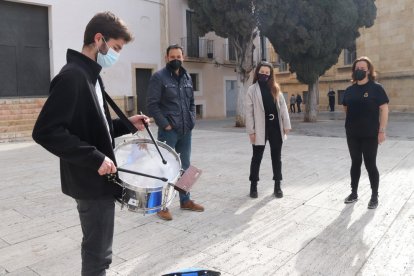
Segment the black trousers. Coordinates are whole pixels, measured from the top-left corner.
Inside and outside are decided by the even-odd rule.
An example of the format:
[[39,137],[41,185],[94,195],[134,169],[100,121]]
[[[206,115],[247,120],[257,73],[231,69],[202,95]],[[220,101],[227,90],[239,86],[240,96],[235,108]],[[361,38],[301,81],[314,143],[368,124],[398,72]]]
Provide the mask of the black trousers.
[[81,249],[82,265],[82,276],[104,276],[112,261],[112,246],[114,230],[114,223],[115,203],[113,198],[111,199],[89,200],[76,200],[83,234]]
[[290,104],[290,109],[291,113],[295,113],[295,104]]
[[301,104],[299,103],[297,103],[297,112],[300,113],[301,111]]
[[[281,154],[282,146],[283,142],[281,136],[279,126],[271,123],[272,121],[266,120],[266,142],[268,141],[270,145],[273,174],[273,180],[282,180],[282,167]],[[252,145],[253,155],[251,160],[250,173],[249,180],[255,182],[259,181],[259,175],[260,167],[265,147],[265,145]]]
[[352,192],[356,194],[358,189],[358,187],[361,171],[362,160],[363,160],[368,174],[373,194],[378,194],[379,180],[379,173],[376,165],[376,161],[378,145],[378,137],[370,137],[366,138],[347,136],[347,142],[352,162],[350,173],[351,177],[351,184]]
[[330,111],[333,112],[335,108],[335,101],[330,99],[329,100]]

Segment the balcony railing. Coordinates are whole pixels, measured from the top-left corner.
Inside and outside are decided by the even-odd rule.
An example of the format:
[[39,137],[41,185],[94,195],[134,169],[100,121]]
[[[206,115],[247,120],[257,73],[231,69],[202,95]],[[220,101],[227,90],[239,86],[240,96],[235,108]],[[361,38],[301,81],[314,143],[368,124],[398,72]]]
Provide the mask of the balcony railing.
[[207,39],[196,37],[184,37],[182,38],[181,39],[181,44],[184,49],[184,52],[187,57],[194,58],[214,58],[214,40]]

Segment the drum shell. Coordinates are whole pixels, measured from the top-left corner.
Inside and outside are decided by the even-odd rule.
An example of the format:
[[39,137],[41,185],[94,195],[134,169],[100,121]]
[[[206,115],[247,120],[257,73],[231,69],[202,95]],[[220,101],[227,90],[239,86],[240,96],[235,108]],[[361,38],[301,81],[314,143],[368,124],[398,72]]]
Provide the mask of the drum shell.
[[168,179],[168,183],[160,180],[119,172],[118,175],[122,182],[123,190],[122,202],[126,205],[129,211],[138,212],[146,214],[156,213],[170,204],[175,196],[176,192],[173,185],[177,182],[181,175],[181,161],[178,154],[170,147],[164,143],[157,141],[157,145],[168,164],[164,165],[151,139],[136,138],[124,141],[117,146],[114,151],[119,168],[123,168],[159,177],[164,177]]

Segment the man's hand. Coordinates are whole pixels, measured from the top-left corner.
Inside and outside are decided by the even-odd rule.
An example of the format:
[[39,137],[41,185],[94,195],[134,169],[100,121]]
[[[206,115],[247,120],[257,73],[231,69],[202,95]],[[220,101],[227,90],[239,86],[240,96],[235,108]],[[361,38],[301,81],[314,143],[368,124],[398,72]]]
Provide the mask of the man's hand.
[[135,115],[133,116],[128,118],[131,123],[139,130],[144,130],[145,128],[144,124],[142,120],[143,120],[149,125],[150,120],[149,119],[146,115]]
[[172,129],[171,125],[167,125],[165,128],[166,131],[172,130]]
[[106,157],[105,158],[102,164],[98,170],[99,175],[103,175],[116,173],[117,170],[115,165],[113,161],[110,158]]

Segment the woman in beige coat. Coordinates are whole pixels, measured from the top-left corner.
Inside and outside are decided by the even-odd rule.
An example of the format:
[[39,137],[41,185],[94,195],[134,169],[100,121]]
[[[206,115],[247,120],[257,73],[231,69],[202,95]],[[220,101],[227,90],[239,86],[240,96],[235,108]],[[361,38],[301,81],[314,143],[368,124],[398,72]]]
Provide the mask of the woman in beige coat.
[[253,153],[251,163],[249,180],[251,181],[250,192],[250,197],[254,198],[258,198],[257,188],[257,184],[259,180],[259,174],[260,166],[267,140],[270,145],[273,172],[274,188],[274,195],[278,198],[283,198],[283,193],[281,189],[282,172],[281,151],[283,142],[291,128],[290,120],[286,103],[279,86],[275,80],[273,67],[270,63],[262,61],[257,65],[253,80],[253,84],[249,87],[246,98],[246,129],[252,145]]

